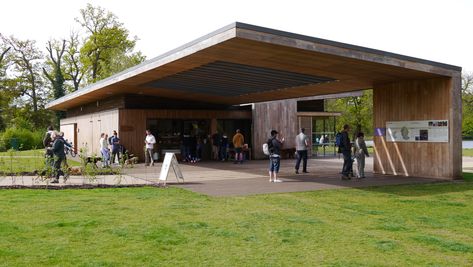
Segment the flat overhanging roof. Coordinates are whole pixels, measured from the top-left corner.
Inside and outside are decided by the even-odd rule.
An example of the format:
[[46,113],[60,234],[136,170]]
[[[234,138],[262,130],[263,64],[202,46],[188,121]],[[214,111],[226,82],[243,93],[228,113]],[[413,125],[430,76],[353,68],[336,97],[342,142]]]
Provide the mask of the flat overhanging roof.
[[136,94],[223,104],[240,104],[319,95],[333,94],[370,88],[375,84],[387,83],[401,80],[424,79],[439,77],[450,77],[462,71],[460,67],[353,45],[275,30],[236,22],[164,54],[58,99],[48,103],[46,107],[53,110],[66,110],[103,99],[114,95],[129,94]]

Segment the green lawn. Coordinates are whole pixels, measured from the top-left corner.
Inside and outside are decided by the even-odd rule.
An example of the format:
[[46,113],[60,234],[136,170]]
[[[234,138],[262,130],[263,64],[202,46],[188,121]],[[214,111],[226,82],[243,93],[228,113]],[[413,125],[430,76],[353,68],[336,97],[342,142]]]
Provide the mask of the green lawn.
[[465,156],[473,157],[473,149],[463,149],[462,151],[462,155]]
[[[44,150],[40,149],[40,150],[14,151],[0,152],[0,175],[3,173],[33,172],[35,170],[40,170],[44,168],[45,162],[44,154]],[[68,164],[72,166],[79,166],[80,163],[72,160],[68,160]]]
[[34,150],[18,151],[12,150],[4,152],[0,152],[0,156],[7,156],[9,157],[10,155],[17,156],[34,156],[36,157],[41,156],[41,158],[44,154],[44,150],[42,149],[36,149],[38,150]]
[[79,190],[0,190],[0,266],[236,266],[472,266],[473,259],[473,182],[401,186],[393,186],[365,189],[348,189],[238,197],[214,198],[179,189],[135,188]]

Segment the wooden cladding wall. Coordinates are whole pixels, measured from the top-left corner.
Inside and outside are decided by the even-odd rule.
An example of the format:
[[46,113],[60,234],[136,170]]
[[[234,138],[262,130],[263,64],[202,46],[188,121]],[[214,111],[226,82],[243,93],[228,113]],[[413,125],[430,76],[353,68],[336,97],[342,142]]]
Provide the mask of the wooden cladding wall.
[[454,154],[462,152],[452,150],[453,144],[461,141],[453,130],[453,125],[457,125],[456,121],[452,119],[452,108],[451,90],[453,90],[451,80],[447,78],[432,79],[400,82],[382,85],[374,85],[373,96],[374,128],[385,128],[387,121],[437,120],[449,120],[449,143],[415,142],[386,142],[385,137],[375,136],[374,141],[375,146],[374,161],[374,173],[380,173],[409,176],[435,177],[442,178],[457,178],[459,167],[461,173],[461,163],[454,161]]
[[252,117],[251,111],[226,111],[222,110],[218,111],[214,110],[155,110],[133,109],[119,109],[119,115],[120,119],[119,136],[123,145],[132,153],[138,156],[142,161],[144,158],[144,141],[147,119],[208,119],[216,122],[216,119],[251,119]]
[[78,149],[87,148],[88,154],[91,155],[95,154],[97,155],[101,155],[99,147],[100,134],[105,133],[111,135],[113,130],[118,130],[118,109],[113,109],[115,110],[110,110],[96,113],[73,117],[67,118],[61,120],[61,125],[73,124],[77,124],[76,132],[77,130],[77,143]]
[[297,102],[296,100],[283,100],[281,101],[276,101],[260,103],[255,103],[253,110],[253,155],[254,159],[259,159],[266,158],[262,151],[262,146],[268,139],[270,135],[270,132],[273,128],[279,132],[279,137],[285,137],[285,142],[282,148],[295,148],[295,138],[298,133]]

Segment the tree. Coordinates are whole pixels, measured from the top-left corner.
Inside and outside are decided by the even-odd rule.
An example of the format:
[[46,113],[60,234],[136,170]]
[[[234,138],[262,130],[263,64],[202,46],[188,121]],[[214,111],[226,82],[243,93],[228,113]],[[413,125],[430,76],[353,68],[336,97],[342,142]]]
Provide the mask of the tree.
[[130,40],[128,31],[123,25],[114,14],[100,7],[95,7],[88,3],[86,8],[80,10],[81,16],[75,20],[87,31],[88,36],[80,50],[80,60],[87,72],[86,78],[88,83],[92,83],[110,76],[118,72],[143,61],[144,57],[139,53],[132,53],[136,43],[136,37]]
[[[6,88],[6,70],[8,65],[7,61],[7,57],[8,53],[11,49],[11,47],[5,46],[7,45],[2,42],[0,44],[0,101],[0,131],[3,131],[6,127],[4,116],[5,116],[5,112],[7,109],[11,99],[7,93]],[[0,40],[2,40],[1,35],[0,33]]]
[[326,101],[326,107],[327,111],[340,112],[343,114],[337,120],[336,129],[342,129],[343,125],[347,124],[351,125],[354,130],[353,135],[361,131],[365,133],[365,135],[369,135],[373,134],[373,122],[372,118],[373,110],[373,101],[372,90],[365,90],[362,96],[349,97],[337,99],[331,99]]
[[72,81],[72,87],[69,91],[77,91],[81,84],[83,78],[86,71],[80,59],[80,48],[79,48],[81,44],[77,33],[71,33],[68,41],[67,42],[66,55],[64,59],[65,63],[65,67],[64,71],[66,80]]
[[469,73],[465,72],[466,73],[462,73],[462,104],[463,108],[462,125],[462,133],[463,137],[468,138],[473,138],[473,73]]
[[[64,84],[65,80],[63,72],[63,61],[64,54],[66,50],[66,40],[60,41],[48,41],[46,49],[48,51],[48,55],[45,68],[43,66],[43,72],[46,77],[50,82],[53,90],[53,96],[55,100],[65,95],[65,91]],[[60,119],[65,117],[64,111],[56,111],[56,125],[59,125]],[[48,67],[49,71],[45,69]]]
[[21,96],[27,96],[31,101],[31,105],[34,112],[38,111],[40,103],[44,96],[41,77],[41,66],[42,54],[35,45],[35,41],[31,40],[22,41],[11,36],[9,38],[2,36],[2,41],[12,48],[11,58],[13,67],[12,71],[16,74],[15,85],[13,89],[19,92]]
[[6,55],[11,48],[12,47],[6,47],[8,48],[1,49],[0,52],[0,69],[3,66],[4,60],[6,56]]

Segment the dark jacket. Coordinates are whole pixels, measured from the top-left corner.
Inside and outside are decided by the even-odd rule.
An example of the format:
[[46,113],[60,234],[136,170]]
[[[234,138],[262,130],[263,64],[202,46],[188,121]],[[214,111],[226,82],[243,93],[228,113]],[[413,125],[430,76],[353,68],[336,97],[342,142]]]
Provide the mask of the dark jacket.
[[220,146],[223,147],[227,147],[229,143],[228,137],[225,135],[224,137],[223,135],[220,141]]
[[60,158],[65,158],[64,146],[64,142],[65,142],[63,138],[58,138],[53,142],[53,146],[52,148],[54,155]]
[[271,154],[278,155],[280,155],[281,148],[282,144],[279,140],[274,137],[271,137],[270,139],[272,143],[272,149]]
[[116,136],[112,136],[111,139],[108,139],[111,141],[112,149],[112,153],[116,153],[120,151],[120,143],[119,145],[120,139]]
[[43,139],[43,146],[46,148],[51,147],[52,144],[51,133],[50,131],[47,131],[44,136]]
[[340,150],[343,151],[351,151],[351,144],[350,139],[348,133],[349,132],[343,131],[341,133],[341,143]]

